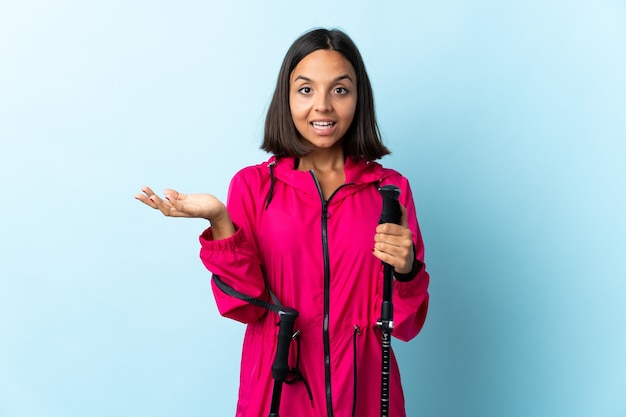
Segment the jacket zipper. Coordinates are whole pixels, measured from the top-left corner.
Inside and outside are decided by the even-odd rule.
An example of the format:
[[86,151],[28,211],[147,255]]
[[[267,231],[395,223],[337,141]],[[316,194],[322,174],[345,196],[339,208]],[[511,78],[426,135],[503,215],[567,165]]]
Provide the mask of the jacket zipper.
[[328,207],[331,200],[336,193],[342,188],[347,185],[351,185],[353,183],[347,183],[342,185],[335,190],[327,200],[324,199],[322,190],[314,171],[311,170],[310,172],[318,191],[322,204],[322,216],[321,220],[322,230],[322,240],[324,271],[324,307],[323,330],[324,363],[325,367],[325,385],[327,412],[327,417],[333,417],[331,380],[330,357],[329,322],[330,306],[330,260],[328,246]]

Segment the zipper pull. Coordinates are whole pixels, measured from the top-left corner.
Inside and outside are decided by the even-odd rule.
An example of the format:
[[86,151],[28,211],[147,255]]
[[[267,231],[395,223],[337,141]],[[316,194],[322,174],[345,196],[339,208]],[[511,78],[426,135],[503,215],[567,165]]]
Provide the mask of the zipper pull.
[[322,217],[323,219],[327,219],[329,218],[328,207],[328,202],[326,201],[324,201],[322,207]]

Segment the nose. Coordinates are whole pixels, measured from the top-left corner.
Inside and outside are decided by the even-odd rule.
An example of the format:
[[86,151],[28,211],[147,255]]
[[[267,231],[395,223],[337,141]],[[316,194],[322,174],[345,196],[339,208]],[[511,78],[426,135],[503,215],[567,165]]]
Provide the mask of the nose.
[[332,110],[332,106],[329,94],[323,93],[321,93],[317,95],[315,103],[315,110],[319,112],[328,112]]

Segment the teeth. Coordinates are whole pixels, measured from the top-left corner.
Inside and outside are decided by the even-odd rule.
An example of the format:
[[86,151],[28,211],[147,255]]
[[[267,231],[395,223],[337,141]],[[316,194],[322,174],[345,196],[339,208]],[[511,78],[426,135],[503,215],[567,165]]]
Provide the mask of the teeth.
[[330,127],[334,125],[334,122],[312,122],[312,125],[317,128],[326,128]]

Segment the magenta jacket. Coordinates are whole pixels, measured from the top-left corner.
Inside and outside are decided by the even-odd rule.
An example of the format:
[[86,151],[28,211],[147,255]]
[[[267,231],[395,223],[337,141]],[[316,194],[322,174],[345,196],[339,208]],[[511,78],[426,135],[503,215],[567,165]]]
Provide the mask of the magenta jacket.
[[[284,306],[296,309],[300,313],[294,325],[301,335],[290,347],[289,366],[299,368],[301,376],[297,382],[283,385],[280,417],[348,417],[354,414],[360,417],[380,416],[381,336],[376,324],[380,314],[383,275],[381,262],[373,255],[374,236],[382,208],[382,199],[377,189],[379,185],[392,184],[401,188],[400,203],[407,208],[408,223],[413,235],[419,271],[415,278],[407,282],[394,281],[393,301],[395,326],[392,335],[405,342],[415,337],[423,326],[427,312],[429,276],[423,265],[424,250],[409,182],[402,175],[377,163],[347,159],[345,164],[346,182],[325,202],[313,172],[294,170],[294,158],[271,158],[268,162],[243,169],[234,176],[229,189],[227,205],[237,233],[224,240],[212,240],[210,228],[201,235],[201,259],[207,268],[235,290],[254,297],[270,300],[262,272],[264,268],[269,287]],[[213,284],[213,291],[220,314],[247,324],[243,345],[237,417],[264,417],[269,414],[273,383],[271,368],[275,355],[278,315],[225,294]],[[398,366],[392,353],[390,384],[390,417],[405,417],[404,399]]]

